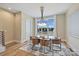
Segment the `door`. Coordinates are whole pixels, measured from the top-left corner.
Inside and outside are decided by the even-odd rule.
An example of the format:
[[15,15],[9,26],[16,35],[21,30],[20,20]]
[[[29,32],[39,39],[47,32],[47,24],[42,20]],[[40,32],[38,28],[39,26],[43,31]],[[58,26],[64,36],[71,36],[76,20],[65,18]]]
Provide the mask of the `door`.
[[32,20],[28,19],[26,21],[26,40],[29,40],[30,39],[31,31],[31,21]]

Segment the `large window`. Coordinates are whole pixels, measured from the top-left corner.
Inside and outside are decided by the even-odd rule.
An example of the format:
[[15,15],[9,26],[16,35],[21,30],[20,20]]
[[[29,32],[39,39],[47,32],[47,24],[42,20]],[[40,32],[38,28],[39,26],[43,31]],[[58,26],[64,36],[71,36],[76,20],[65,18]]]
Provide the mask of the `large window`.
[[37,20],[37,33],[42,33],[53,32],[53,31],[56,26],[56,20],[52,18],[51,19],[47,19],[39,20],[41,19]]

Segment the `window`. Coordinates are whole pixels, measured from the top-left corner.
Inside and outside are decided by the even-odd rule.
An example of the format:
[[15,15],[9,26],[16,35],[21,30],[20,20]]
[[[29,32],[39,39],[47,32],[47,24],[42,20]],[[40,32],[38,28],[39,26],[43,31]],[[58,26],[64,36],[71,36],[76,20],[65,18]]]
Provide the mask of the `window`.
[[51,19],[49,18],[50,19],[39,20],[41,19],[37,20],[37,33],[42,33],[53,32],[53,31],[56,26],[56,20],[52,18]]

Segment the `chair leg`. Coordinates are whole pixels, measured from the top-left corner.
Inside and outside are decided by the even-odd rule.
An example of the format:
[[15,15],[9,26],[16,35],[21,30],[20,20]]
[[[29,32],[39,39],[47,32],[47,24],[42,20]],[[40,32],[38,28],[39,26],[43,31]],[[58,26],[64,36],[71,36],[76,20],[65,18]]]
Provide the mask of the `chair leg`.
[[34,50],[34,46],[36,45],[32,45],[32,50]]
[[51,45],[51,48],[52,56],[54,56],[54,51],[53,46],[55,45]]
[[45,55],[46,50],[45,52],[45,46],[41,46],[40,49],[42,49],[41,53],[42,51]]
[[61,50],[61,43],[60,45],[60,52]]
[[42,45],[39,49],[39,51],[42,50]]

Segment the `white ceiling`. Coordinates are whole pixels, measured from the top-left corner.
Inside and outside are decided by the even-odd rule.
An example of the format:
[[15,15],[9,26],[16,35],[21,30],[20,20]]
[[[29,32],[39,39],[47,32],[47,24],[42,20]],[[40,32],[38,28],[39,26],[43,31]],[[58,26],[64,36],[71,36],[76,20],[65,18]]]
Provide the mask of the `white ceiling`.
[[33,17],[40,17],[41,16],[40,7],[40,6],[44,6],[44,16],[48,16],[61,13],[66,12],[67,9],[68,11],[68,8],[73,4],[67,3],[5,3],[1,4],[0,2],[0,7],[7,8],[5,9],[11,8],[12,11],[16,12],[17,11],[21,11],[28,14],[29,15]]

